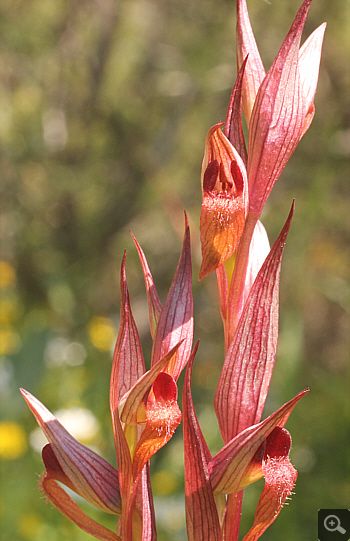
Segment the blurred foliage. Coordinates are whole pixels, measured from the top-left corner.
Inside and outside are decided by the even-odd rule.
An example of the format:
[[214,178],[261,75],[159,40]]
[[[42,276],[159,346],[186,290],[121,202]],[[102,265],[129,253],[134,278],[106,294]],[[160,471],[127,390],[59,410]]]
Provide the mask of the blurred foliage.
[[[42,501],[36,485],[42,465],[35,422],[19,394],[18,387],[28,388],[53,411],[80,411],[96,429],[81,433],[82,441],[97,448],[110,462],[115,463],[108,400],[111,352],[118,328],[119,306],[119,269],[123,250],[127,248],[127,273],[132,303],[148,363],[151,346],[142,271],[128,230],[133,231],[146,253],[162,300],[164,300],[177,264],[183,231],[183,208],[189,213],[193,243],[196,338],[202,339],[194,371],[194,399],[204,434],[213,453],[221,447],[212,401],[223,358],[222,333],[214,276],[197,283],[200,254],[198,232],[201,198],[199,177],[206,131],[224,115],[235,76],[234,0],[4,0],[0,5],[1,64],[0,71],[2,204],[1,225],[1,351],[0,378],[1,396],[0,453],[2,460],[0,514],[2,541],[83,541],[91,538]],[[308,385],[312,392],[300,403],[287,423],[293,437],[292,460],[299,471],[296,494],[266,535],[270,541],[281,539],[305,541],[316,538],[317,509],[349,506],[349,470],[345,460],[349,422],[348,382],[349,234],[349,1],[314,0],[306,26],[307,34],[324,21],[328,21],[313,123],[274,189],[262,218],[272,241],[276,238],[295,196],[297,207],[282,266],[280,343],[276,367],[266,408],[268,414]],[[185,540],[184,523],[182,434],[179,429],[170,443],[151,462],[160,541]],[[275,2],[249,0],[250,15],[265,66],[269,66],[298,8],[298,0]],[[260,482],[246,490],[242,531],[249,529],[261,486]],[[114,529],[115,520],[89,508],[91,515]]]

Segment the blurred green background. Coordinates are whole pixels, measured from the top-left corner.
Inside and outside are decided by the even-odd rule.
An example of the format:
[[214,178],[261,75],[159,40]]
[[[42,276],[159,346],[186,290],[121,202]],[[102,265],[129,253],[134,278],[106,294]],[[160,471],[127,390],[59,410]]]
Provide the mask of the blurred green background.
[[[22,386],[37,396],[81,440],[115,464],[108,400],[111,354],[119,323],[119,269],[124,248],[127,252],[127,273],[133,308],[148,363],[151,349],[143,277],[129,229],[135,234],[146,254],[163,302],[177,265],[183,232],[183,208],[188,212],[192,232],[194,271],[195,339],[202,339],[194,370],[193,394],[201,425],[213,454],[222,446],[212,406],[215,388],[223,361],[222,331],[214,275],[198,283],[200,259],[198,228],[201,204],[200,169],[207,129],[224,116],[235,77],[235,2],[228,0],[3,0],[0,7],[1,65],[0,69],[2,206],[1,223],[1,353],[0,376],[1,398],[0,449],[1,467],[0,532],[1,541],[82,541],[92,539],[44,502],[36,486],[43,467],[39,450],[42,444],[35,421],[17,390]],[[263,538],[307,541],[316,539],[318,508],[349,507],[349,467],[346,461],[349,423],[348,321],[349,293],[347,274],[349,263],[349,0],[314,0],[306,26],[305,36],[324,21],[328,21],[316,103],[316,117],[274,189],[262,217],[272,243],[286,219],[292,199],[296,197],[296,212],[286,247],[282,269],[279,353],[266,407],[267,415],[308,385],[312,391],[296,408],[287,425],[294,439],[290,458],[299,471],[295,496]],[[172,441],[152,460],[153,484],[160,541],[185,541],[182,434],[179,427]],[[250,15],[265,66],[269,67],[299,6],[298,0],[249,0]],[[246,490],[241,534],[249,530],[262,481]],[[90,514],[113,529],[116,520],[85,506]]]

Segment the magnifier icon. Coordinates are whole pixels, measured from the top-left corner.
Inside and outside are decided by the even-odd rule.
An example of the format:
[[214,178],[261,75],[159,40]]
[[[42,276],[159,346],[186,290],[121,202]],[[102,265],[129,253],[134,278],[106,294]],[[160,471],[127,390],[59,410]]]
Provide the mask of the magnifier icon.
[[328,515],[324,520],[324,526],[328,531],[333,532],[337,531],[341,533],[341,534],[345,534],[346,530],[341,526],[340,519],[335,515]]

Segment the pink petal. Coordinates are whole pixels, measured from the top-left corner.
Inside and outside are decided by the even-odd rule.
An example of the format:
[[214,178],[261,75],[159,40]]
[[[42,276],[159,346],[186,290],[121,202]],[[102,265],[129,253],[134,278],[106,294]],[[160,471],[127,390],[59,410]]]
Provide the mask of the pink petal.
[[247,8],[246,0],[237,0],[237,68],[240,69],[246,57],[248,57],[243,80],[243,110],[248,126],[249,126],[251,114],[260,85],[265,76],[265,72],[252,29]]
[[185,467],[185,491],[186,513],[187,532],[189,541],[222,541],[222,535],[219,520],[208,470],[208,463],[211,459],[210,452],[204,439],[202,434],[194,408],[191,393],[191,377],[193,362],[198,346],[198,342],[195,347],[187,368],[184,385],[183,402],[183,419],[184,441]]
[[114,354],[111,378],[110,391],[110,403],[112,414],[116,409],[117,411],[120,397],[124,396],[142,375],[145,371],[144,360],[139,336],[135,322],[132,314],[126,277],[125,266],[126,254],[124,254],[121,269],[121,280],[120,284],[121,292],[121,322]]
[[285,225],[257,276],[246,303],[235,334],[227,353],[217,388],[214,405],[223,439],[226,442],[244,429],[253,424],[259,422],[265,402],[273,370],[277,346],[278,334],[279,280],[282,256],[294,209],[294,203]]
[[117,470],[101,457],[91,450],[83,445],[74,438],[68,432],[42,403],[27,391],[21,389],[22,394],[49,442],[50,446],[42,453],[45,461],[51,468],[51,475],[55,471],[60,480],[91,503],[106,512],[114,514],[121,514],[121,505],[119,487],[119,476]]
[[213,458],[209,464],[209,470],[213,489],[215,493],[222,493],[229,494],[241,490],[241,483],[245,472],[249,464],[257,451],[272,431],[277,427],[283,428],[292,410],[299,401],[308,391],[308,388],[297,395],[262,422],[247,428],[225,445]]
[[311,123],[314,113],[314,107],[313,102],[317,86],[323,39],[326,27],[326,23],[324,23],[314,31],[304,43],[299,52],[299,70],[301,83],[308,113],[306,117],[306,121],[304,125],[303,134],[306,132]]
[[183,342],[173,360],[169,365],[166,370],[176,381],[187,362],[191,352],[193,337],[193,310],[192,287],[192,274],[191,257],[190,234],[187,217],[186,215],[186,226],[182,252],[176,272],[160,316],[154,341],[152,355],[152,366],[171,351],[170,350],[182,340]]
[[241,116],[242,100],[242,83],[245,69],[248,57],[243,62],[238,74],[236,82],[233,89],[228,108],[224,128],[224,134],[238,152],[246,167],[247,163],[247,152],[243,133]]
[[289,32],[282,45],[271,67],[261,85],[258,92],[253,109],[249,132],[248,167],[248,178],[250,194],[250,210],[254,215],[259,216],[276,180],[280,175],[301,137],[307,110],[299,75],[298,62],[300,39],[311,0],[305,0],[298,13]]
[[128,541],[129,537],[128,527],[129,517],[132,512],[129,503],[133,480],[132,473],[132,461],[129,446],[120,421],[119,412],[119,398],[127,393],[134,384],[145,372],[143,356],[139,337],[131,309],[125,271],[125,253],[124,255],[121,270],[121,321],[113,360],[110,389],[110,403],[117,460],[119,471],[119,480],[122,499],[122,512],[120,529],[123,540]]
[[139,254],[145,281],[148,300],[149,314],[150,326],[152,338],[154,338],[159,318],[161,312],[162,306],[157,293],[153,278],[151,273],[145,256],[139,244],[133,234],[131,234],[134,241]]

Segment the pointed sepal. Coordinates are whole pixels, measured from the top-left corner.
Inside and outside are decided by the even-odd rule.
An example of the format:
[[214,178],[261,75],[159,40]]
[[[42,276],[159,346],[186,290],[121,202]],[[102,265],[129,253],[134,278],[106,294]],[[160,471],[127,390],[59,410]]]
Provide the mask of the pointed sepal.
[[152,357],[152,366],[169,353],[172,348],[180,342],[182,342],[171,362],[167,365],[166,372],[171,375],[176,382],[187,362],[191,353],[193,338],[193,308],[192,285],[192,268],[191,255],[190,232],[187,216],[185,214],[185,232],[182,250],[179,262],[168,294],[160,315],[153,346]]
[[147,260],[143,251],[141,247],[132,233],[131,234],[137,249],[142,267],[145,282],[148,301],[149,315],[150,326],[151,334],[152,338],[154,339],[162,307],[154,282],[153,277],[149,268]]
[[294,207],[294,202],[285,225],[259,272],[251,289],[234,336],[226,356],[216,391],[214,405],[223,439],[226,443],[230,439],[249,426],[259,422],[265,402],[272,374],[276,354],[278,337],[279,283],[282,256],[287,235],[290,228]]
[[311,0],[305,0],[300,9],[270,69],[260,86],[254,105],[249,129],[248,172],[250,203],[250,211],[258,217],[275,183],[295,149],[303,133],[305,118],[307,110],[299,73],[299,49],[301,36]]
[[198,347],[197,343],[191,356],[186,372],[183,397],[183,420],[184,442],[185,470],[185,496],[187,533],[189,541],[222,541],[222,535],[215,501],[208,470],[208,464],[211,459],[211,455],[201,431],[194,408],[191,393],[191,377],[194,358]]
[[236,31],[237,39],[237,67],[238,71],[247,57],[247,63],[243,80],[243,93],[242,91],[243,110],[248,126],[250,121],[251,114],[260,85],[265,76],[265,70],[259,52],[252,29],[247,8],[246,0],[237,0],[237,27]]
[[300,49],[299,54],[299,73],[307,111],[304,123],[302,136],[307,131],[312,121],[315,112],[314,101],[318,80],[319,68],[320,64],[322,47],[324,34],[326,27],[326,23],[322,23],[308,38]]
[[276,427],[283,428],[287,421],[290,414],[295,406],[308,391],[308,388],[297,395],[262,422],[247,428],[240,433],[223,447],[213,458],[209,464],[209,470],[213,489],[215,493],[221,493],[228,494],[240,491],[246,484],[246,472],[255,454],[271,433]]
[[49,478],[61,481],[92,504],[106,512],[114,514],[121,514],[121,500],[119,488],[119,476],[117,470],[101,457],[75,439],[69,433],[43,404],[27,391],[21,389],[22,394],[43,432],[51,445],[44,447],[43,457]]

